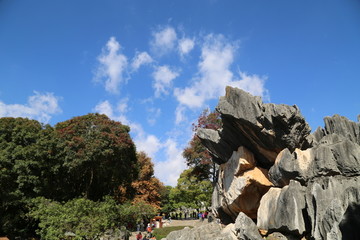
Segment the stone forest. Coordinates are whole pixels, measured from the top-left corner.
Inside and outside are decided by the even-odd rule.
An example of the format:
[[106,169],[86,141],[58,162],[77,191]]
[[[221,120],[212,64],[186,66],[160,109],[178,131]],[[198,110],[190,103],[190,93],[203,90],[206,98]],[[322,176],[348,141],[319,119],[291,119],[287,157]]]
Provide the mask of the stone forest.
[[262,102],[261,98],[253,96],[237,88],[227,87],[225,96],[221,97],[216,110],[220,113],[223,124],[220,130],[198,129],[197,136],[210,152],[214,161],[220,165],[217,182],[212,197],[212,209],[216,217],[226,226],[222,228],[214,223],[196,228],[173,232],[168,235],[167,240],[184,239],[318,239],[360,239],[360,114],[356,123],[338,115],[324,118],[325,127],[316,129],[313,133],[297,106],[279,105]]
[[[158,219],[173,217],[174,210],[183,207],[190,209],[195,219],[204,210],[212,219],[194,227],[170,232],[164,239],[171,240],[247,240],[268,239],[360,240],[360,114],[357,123],[338,115],[324,118],[324,128],[320,127],[313,132],[296,105],[292,106],[281,104],[263,103],[262,99],[237,88],[227,87],[225,96],[221,97],[217,106],[215,120],[211,125],[202,124],[194,125],[195,137],[183,154],[189,165],[198,167],[182,172],[176,188],[166,187],[154,176],[153,162],[144,152],[138,153],[129,133],[130,128],[99,114],[90,114],[59,123],[54,126],[43,125],[34,120],[19,118],[2,118],[0,122],[0,235],[13,239],[129,239],[126,228],[134,232],[137,224],[142,230],[154,216]],[[208,150],[202,156],[191,148],[202,149]],[[120,233],[115,237],[105,237],[106,233]],[[193,202],[202,203],[202,209]],[[192,174],[200,171],[196,179]],[[208,162],[206,166],[198,163]]]

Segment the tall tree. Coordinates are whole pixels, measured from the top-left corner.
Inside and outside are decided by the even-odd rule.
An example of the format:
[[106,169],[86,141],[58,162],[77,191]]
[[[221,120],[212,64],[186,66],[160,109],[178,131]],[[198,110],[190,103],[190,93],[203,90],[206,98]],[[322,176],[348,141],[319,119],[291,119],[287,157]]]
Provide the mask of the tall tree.
[[212,159],[211,155],[209,152],[202,144],[196,133],[199,128],[204,128],[218,130],[222,125],[221,119],[219,113],[215,111],[211,112],[209,109],[205,109],[200,115],[196,124],[193,124],[193,130],[194,134],[187,147],[184,149],[183,154],[184,158],[186,159],[187,165],[193,169],[192,174],[200,180],[211,179],[214,183],[216,179],[216,166]]
[[83,116],[73,118],[55,125],[56,136],[58,140],[59,155],[64,161],[63,165],[67,170],[66,175],[64,180],[66,185],[62,194],[70,199],[79,196],[94,200],[99,200],[105,195],[114,195],[118,186],[127,185],[137,178],[138,170],[136,151],[135,146],[129,134],[130,128],[118,122],[109,119],[106,115],[94,114],[88,114]]
[[151,158],[147,156],[144,152],[139,152],[137,155],[139,167],[139,175],[138,179],[132,182],[131,186],[135,194],[133,201],[134,203],[143,201],[157,208],[160,208],[161,197],[160,193],[164,187],[160,180],[154,176],[154,165],[151,160]]
[[171,188],[169,196],[172,203],[176,208],[183,207],[181,206],[197,208],[202,207],[209,207],[211,203],[212,187],[210,180],[202,180],[200,181],[197,177],[192,174],[193,170],[192,168],[183,171],[180,176],[178,180],[176,188]]
[[38,149],[37,144],[42,135],[43,126],[38,121],[22,118],[0,118],[0,217],[0,234],[5,233],[9,234],[29,231],[30,227],[25,219],[26,208],[25,206],[28,199],[43,193],[45,190],[42,182],[41,173],[43,170],[46,159],[43,158],[43,153]]

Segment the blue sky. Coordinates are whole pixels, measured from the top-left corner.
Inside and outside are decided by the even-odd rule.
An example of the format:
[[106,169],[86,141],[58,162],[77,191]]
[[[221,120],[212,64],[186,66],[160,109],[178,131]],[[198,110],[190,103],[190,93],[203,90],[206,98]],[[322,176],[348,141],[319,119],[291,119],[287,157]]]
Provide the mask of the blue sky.
[[30,1],[0,0],[0,116],[28,117],[52,124],[92,112],[100,112],[131,127],[131,134],[139,150],[147,152],[155,164],[155,174],[166,184],[174,186],[179,175],[186,166],[180,153],[192,137],[191,126],[205,107],[214,108],[226,85],[236,86],[262,97],[265,102],[281,103],[298,106],[313,130],[323,125],[323,118],[337,113],[355,121],[360,111],[360,0],[279,1],[239,0],[229,1],[206,0],[188,1],[143,1],[79,0],[75,1],[53,0],[36,0]]

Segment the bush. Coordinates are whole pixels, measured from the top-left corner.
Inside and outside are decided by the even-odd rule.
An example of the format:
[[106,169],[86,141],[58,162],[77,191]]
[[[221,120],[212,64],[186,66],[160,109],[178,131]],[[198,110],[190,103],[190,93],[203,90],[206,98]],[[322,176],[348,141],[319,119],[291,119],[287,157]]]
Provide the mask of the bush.
[[57,240],[65,237],[65,232],[72,232],[77,236],[73,239],[94,239],[99,237],[107,229],[117,227],[116,225],[119,221],[119,209],[115,201],[108,197],[103,202],[96,202],[82,198],[74,199],[62,204],[58,202],[39,197],[32,200],[30,204],[31,208],[28,216],[35,219],[39,222],[39,228],[36,232],[42,239]]
[[38,221],[39,229],[35,232],[43,239],[56,240],[67,237],[64,234],[70,232],[76,235],[74,239],[96,239],[103,235],[107,229],[120,229],[122,225],[130,228],[134,227],[137,221],[141,219],[148,219],[156,215],[156,208],[144,202],[139,202],[134,204],[128,203],[119,206],[113,198],[106,196],[103,201],[96,202],[83,198],[79,198],[63,203],[39,197],[31,200],[29,205],[30,209],[28,216]]

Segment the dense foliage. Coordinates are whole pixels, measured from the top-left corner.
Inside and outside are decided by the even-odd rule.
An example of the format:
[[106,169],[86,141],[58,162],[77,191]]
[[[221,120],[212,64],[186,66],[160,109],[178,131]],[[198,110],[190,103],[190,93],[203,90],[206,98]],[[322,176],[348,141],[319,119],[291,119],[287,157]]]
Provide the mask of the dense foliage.
[[133,201],[134,203],[141,202],[146,202],[159,209],[161,200],[161,192],[164,187],[162,183],[154,176],[154,165],[151,160],[144,152],[137,153],[139,168],[139,176],[137,180],[133,181],[131,185],[135,192],[135,196]]
[[193,170],[192,168],[183,171],[178,179],[177,186],[170,190],[169,197],[172,203],[175,208],[186,207],[196,208],[207,207],[211,206],[211,197],[213,188],[211,183],[208,179],[203,180],[199,180],[197,177],[192,174]]
[[43,197],[34,198],[30,203],[31,209],[27,216],[36,219],[39,223],[39,228],[37,232],[42,239],[62,239],[66,238],[66,234],[70,233],[75,235],[74,239],[97,239],[107,230],[120,230],[125,226],[131,230],[134,223],[140,219],[148,219],[156,214],[156,208],[144,202],[134,204],[128,203],[120,205],[111,197],[107,197],[102,201],[95,202],[84,198],[78,198],[62,203],[43,198]]
[[97,201],[108,195],[117,197],[120,188],[131,186],[131,183],[137,179],[139,168],[135,146],[129,134],[129,128],[118,122],[110,120],[107,116],[98,114],[88,114],[59,123],[54,126],[44,125],[36,121],[22,118],[0,118],[0,235],[17,236],[25,236],[32,233],[37,226],[37,222],[28,217],[36,215],[27,215],[30,201],[34,207],[33,199],[37,197],[43,197],[52,202],[52,206],[57,206],[54,201],[58,201],[71,203],[72,199],[83,198],[87,200]]
[[137,160],[135,150],[135,146],[130,137],[129,133],[130,128],[110,119],[104,115],[94,114],[89,114],[84,116],[74,118],[64,122],[58,123],[55,127],[56,138],[59,146],[58,155],[63,161],[63,166],[66,171],[65,182],[69,185],[58,189],[69,199],[80,196],[95,200],[99,200],[105,195],[114,195],[118,186],[129,184],[137,178]]

